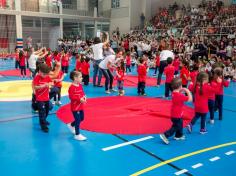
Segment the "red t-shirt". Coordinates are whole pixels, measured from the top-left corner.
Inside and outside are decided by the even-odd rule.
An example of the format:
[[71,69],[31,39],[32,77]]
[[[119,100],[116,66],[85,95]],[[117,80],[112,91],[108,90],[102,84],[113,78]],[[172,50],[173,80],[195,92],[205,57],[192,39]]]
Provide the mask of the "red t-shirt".
[[199,84],[197,85],[196,90],[194,93],[195,97],[195,103],[194,101],[195,108],[195,112],[202,113],[207,113],[208,111],[208,102],[209,96],[211,91],[213,91],[213,89],[208,83],[204,83],[206,84],[203,84],[202,89],[202,95],[200,95],[200,86]]
[[188,88],[192,93],[194,90],[194,83],[191,81],[188,86]]
[[198,71],[194,71],[190,72],[190,77],[192,82],[195,83],[196,78],[198,74]]
[[175,67],[175,71],[178,71],[179,69],[180,62],[178,58],[176,58],[175,60],[174,58],[173,65]]
[[52,56],[50,55],[48,56],[47,56],[45,60],[47,65],[50,67],[52,67]]
[[164,73],[166,76],[166,83],[171,83],[171,81],[172,81],[174,77],[175,67],[171,65],[169,65],[164,69]]
[[[62,87],[62,81],[56,82],[54,80],[54,86],[57,87]],[[61,70],[56,78],[57,79],[61,79],[63,76],[64,74]]]
[[187,85],[188,83],[188,79],[187,80],[184,76],[185,74],[187,78],[189,78],[189,70],[185,67],[184,67],[181,69],[180,76],[182,80],[182,85]]
[[122,77],[118,77],[117,75],[116,79],[120,81],[124,81],[124,71],[121,69],[117,69],[118,74]]
[[89,70],[90,66],[89,63],[88,63],[84,61],[84,62],[81,63],[81,70],[82,74],[87,75],[89,75]]
[[156,66],[159,67],[160,65],[160,56],[158,54],[156,57]]
[[[49,87],[46,87],[42,88],[35,90],[36,101],[49,101]],[[51,78],[49,76],[43,77],[41,75],[37,74],[33,80],[33,84],[34,86],[38,86],[43,85],[43,84],[52,82]]]
[[76,71],[80,71],[81,69],[81,63],[79,59],[77,59],[76,62],[76,68],[75,66]]
[[142,64],[141,63],[138,67],[137,71],[138,73],[138,82],[146,82],[146,77],[147,71],[146,70],[146,66]]
[[182,93],[173,91],[172,96],[171,114],[171,117],[176,118],[182,118],[183,114],[183,109],[182,111],[184,104],[184,102],[188,101],[188,96],[186,96],[183,94]]
[[217,84],[215,82],[211,82],[209,85],[212,87],[212,91],[209,92],[209,97],[207,97],[211,100],[215,100],[215,94],[217,91]]
[[85,94],[83,90],[83,88],[81,84],[77,85],[77,86],[73,84],[71,84],[68,91],[69,95],[69,97],[71,101],[70,106],[71,104],[71,110],[74,111],[79,111],[84,109],[84,107],[83,103],[80,102],[80,99],[85,96]]
[[131,57],[130,56],[126,56],[126,65],[129,66],[131,65]]
[[54,55],[54,59],[56,62],[60,62],[61,58],[62,57],[58,54],[56,55]]
[[68,55],[64,55],[63,57],[62,55],[61,64],[63,66],[69,66],[69,56]]
[[21,57],[19,57],[20,66],[25,66],[26,64],[26,57],[24,55]]
[[223,95],[224,93],[224,87],[228,87],[230,82],[225,80],[221,80],[223,81],[220,83],[219,83],[215,81],[213,82],[216,83],[216,91],[217,89],[216,93],[215,91],[216,95]]

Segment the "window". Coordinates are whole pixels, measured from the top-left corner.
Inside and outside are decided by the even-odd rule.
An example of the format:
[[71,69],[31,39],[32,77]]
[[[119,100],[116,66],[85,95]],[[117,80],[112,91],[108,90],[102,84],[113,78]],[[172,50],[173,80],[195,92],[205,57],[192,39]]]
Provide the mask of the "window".
[[112,4],[111,5],[112,7],[110,8],[119,8],[120,6],[120,0],[112,0]]

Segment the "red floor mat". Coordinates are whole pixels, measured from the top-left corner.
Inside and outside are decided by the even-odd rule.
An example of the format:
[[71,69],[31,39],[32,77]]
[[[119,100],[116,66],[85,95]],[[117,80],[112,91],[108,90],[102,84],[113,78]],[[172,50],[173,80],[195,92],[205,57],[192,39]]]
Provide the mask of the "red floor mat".
[[[18,70],[14,69],[16,70],[8,70],[0,71],[0,75],[5,76],[21,76],[21,72],[19,68]],[[26,75],[29,76],[30,76],[30,73],[28,69],[26,69]]]
[[[81,128],[87,130],[97,132],[113,134],[153,134],[162,133],[170,128],[171,124],[170,115],[170,111],[171,101],[164,100],[156,98],[136,97],[104,97],[100,98],[93,98],[89,99],[85,107],[85,120],[81,123]],[[70,108],[70,104],[61,107],[57,112],[57,117],[65,123],[69,123],[73,121],[73,117]],[[184,127],[188,124],[192,118],[194,114],[194,112],[192,108],[185,106],[184,109]]]

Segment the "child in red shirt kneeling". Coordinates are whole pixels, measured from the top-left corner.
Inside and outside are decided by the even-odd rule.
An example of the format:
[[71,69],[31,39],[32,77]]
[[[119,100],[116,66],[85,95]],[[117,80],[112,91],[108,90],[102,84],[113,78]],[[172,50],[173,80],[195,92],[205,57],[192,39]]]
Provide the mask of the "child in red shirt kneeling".
[[[191,102],[192,100],[192,96],[189,90],[185,88],[182,88],[182,82],[180,78],[174,78],[171,83],[173,89],[172,98],[171,115],[172,127],[167,131],[163,134],[160,134],[160,138],[162,139],[165,144],[169,144],[169,142],[168,138],[175,134],[174,140],[184,140],[185,138],[185,136],[183,134],[183,118],[182,120],[183,114],[183,110],[184,102],[189,101],[187,102]],[[187,96],[183,94],[185,94],[186,92]]]

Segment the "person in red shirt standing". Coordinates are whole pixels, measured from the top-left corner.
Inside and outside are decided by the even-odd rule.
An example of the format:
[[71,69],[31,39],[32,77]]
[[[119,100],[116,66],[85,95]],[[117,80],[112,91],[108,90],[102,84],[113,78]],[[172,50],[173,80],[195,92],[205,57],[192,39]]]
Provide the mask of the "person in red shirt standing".
[[180,72],[180,76],[182,80],[182,84],[184,84],[182,86],[186,88],[187,88],[188,81],[190,78],[189,79],[190,75],[189,70],[188,68],[189,64],[186,60],[183,60],[181,64],[182,64],[182,68]]
[[14,56],[15,60],[15,69],[18,69],[19,67],[19,49],[17,48],[16,47]]
[[34,77],[32,85],[35,96],[37,102],[39,117],[39,121],[42,131],[47,133],[49,130],[47,126],[49,124],[46,120],[49,112],[49,92],[52,81],[50,77],[49,76],[50,68],[45,64],[40,64],[39,69],[39,73]]
[[75,70],[77,71],[81,71],[81,55],[80,54],[76,54],[76,61]]
[[131,58],[129,50],[126,55],[126,72],[128,72],[128,69],[130,73],[131,71]]
[[66,74],[68,73],[69,63],[69,53],[68,55],[67,51],[63,51],[61,59],[62,71],[65,75]]
[[172,59],[170,56],[168,59],[167,57],[167,62],[168,66],[166,68],[165,66],[164,73],[166,75],[165,90],[165,98],[168,98],[169,97],[169,93],[172,89],[171,88],[171,81],[173,80],[174,76],[175,68],[172,64]]
[[[169,144],[169,142],[168,138],[175,134],[174,140],[184,140],[185,138],[185,136],[183,134],[183,110],[184,102],[191,102],[192,100],[192,96],[189,90],[185,88],[182,88],[182,82],[180,78],[174,78],[171,83],[173,90],[172,96],[171,115],[172,127],[167,131],[163,134],[160,134],[160,138],[162,139],[165,144]],[[183,94],[183,93],[187,94],[187,96]]]
[[124,94],[124,87],[123,89],[124,81],[125,69],[124,65],[124,61],[119,62],[121,63],[117,63],[120,65],[116,68],[118,69],[116,71],[117,79],[118,95],[121,96],[125,95]]
[[89,63],[90,59],[88,58],[84,58],[86,59],[82,59],[81,62],[82,62],[81,65],[81,70],[83,81],[81,82],[85,83],[83,84],[87,86],[89,83],[89,78],[90,64]]
[[219,109],[219,120],[222,120],[223,112],[222,113],[223,107],[223,101],[224,87],[228,87],[230,82],[230,78],[229,80],[224,80],[223,73],[223,72],[222,68],[218,67],[214,69],[214,81],[217,85],[216,84],[217,89],[216,87],[217,92],[216,93],[215,110]]
[[175,74],[174,72],[175,77],[177,77],[179,73],[179,71],[180,61],[178,56],[175,56],[173,63],[173,65],[175,68]]
[[60,100],[61,100],[61,96],[62,82],[64,78],[64,73],[60,70],[56,78],[52,80],[55,82],[54,83],[54,87],[58,88],[55,90],[58,90],[54,96],[54,101],[52,102],[53,106],[55,104],[60,105],[62,104]]
[[26,76],[26,58],[23,50],[22,49],[19,53],[19,63],[21,71],[21,78],[25,78]]
[[86,97],[81,83],[82,81],[82,76],[81,72],[76,71],[72,71],[70,74],[70,79],[73,81],[68,91],[69,95],[69,97],[71,101],[70,106],[71,104],[71,110],[73,114],[74,120],[75,121],[67,125],[68,127],[73,134],[75,134],[74,139],[82,141],[88,139],[80,133],[80,124],[84,119],[84,105],[86,102]]
[[147,70],[146,66],[144,64],[144,60],[141,58],[139,62],[140,62],[137,69],[138,75],[138,95],[141,95],[146,96],[145,91],[145,84],[146,80]]
[[194,106],[195,112],[195,116],[187,127],[188,130],[191,134],[192,130],[192,127],[201,116],[201,124],[200,133],[203,134],[207,133],[206,126],[206,116],[208,112],[208,103],[209,95],[211,91],[214,91],[212,87],[208,84],[209,78],[208,74],[205,72],[201,72],[197,75],[196,82],[194,85],[192,92],[194,93],[195,101]]

